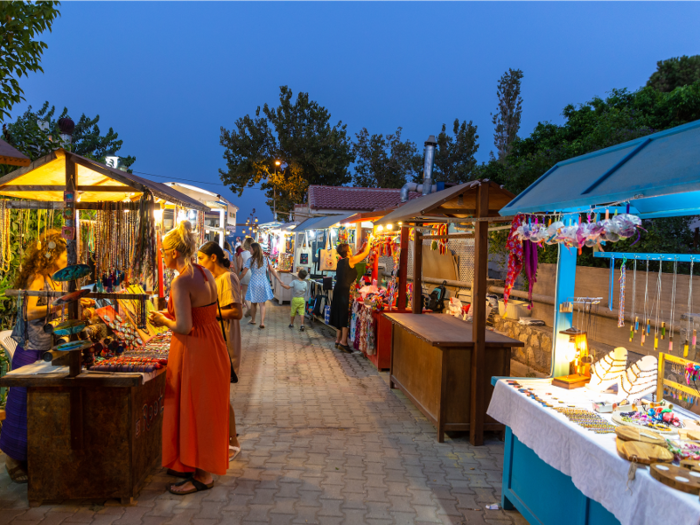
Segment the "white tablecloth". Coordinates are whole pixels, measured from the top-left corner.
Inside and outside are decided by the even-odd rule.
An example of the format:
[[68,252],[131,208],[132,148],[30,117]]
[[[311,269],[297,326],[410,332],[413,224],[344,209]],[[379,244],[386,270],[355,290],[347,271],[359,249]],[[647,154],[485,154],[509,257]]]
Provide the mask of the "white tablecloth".
[[[650,525],[671,524],[700,525],[700,501],[697,496],[686,494],[666,486],[651,477],[646,467],[638,468],[635,481],[627,482],[630,463],[617,456],[614,434],[596,434],[568,421],[565,416],[532,400],[500,379],[496,384],[487,413],[496,420],[508,426],[521,442],[533,450],[544,462],[572,478],[574,485],[586,496],[600,503],[624,525]],[[580,408],[592,409],[593,396],[582,389],[570,391],[551,386],[551,379],[536,380],[517,380],[524,386],[533,387],[538,395],[546,392]]]

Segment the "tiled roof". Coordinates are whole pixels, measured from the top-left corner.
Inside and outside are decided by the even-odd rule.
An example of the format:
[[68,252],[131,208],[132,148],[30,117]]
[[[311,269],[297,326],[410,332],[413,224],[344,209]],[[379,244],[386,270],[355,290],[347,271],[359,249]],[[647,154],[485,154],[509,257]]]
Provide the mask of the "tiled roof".
[[[400,189],[329,186],[311,185],[308,189],[308,198],[309,208],[315,209],[369,211],[379,210],[400,205]],[[415,192],[410,192],[409,199],[418,197],[422,194]]]

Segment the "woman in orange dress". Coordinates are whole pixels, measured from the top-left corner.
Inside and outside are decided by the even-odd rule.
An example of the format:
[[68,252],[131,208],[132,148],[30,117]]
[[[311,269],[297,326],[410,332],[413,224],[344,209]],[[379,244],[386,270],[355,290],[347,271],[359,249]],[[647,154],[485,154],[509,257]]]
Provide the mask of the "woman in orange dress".
[[172,494],[182,495],[213,488],[213,474],[224,475],[228,467],[230,359],[217,318],[217,292],[215,280],[210,272],[198,265],[191,264],[196,251],[196,241],[190,221],[183,221],[163,238],[163,256],[166,267],[177,270],[178,275],[172,282],[167,315],[160,312],[151,313],[150,319],[155,326],[167,326],[173,332],[166,376],[162,462],[163,466],[179,472],[193,472],[194,476],[167,487]]

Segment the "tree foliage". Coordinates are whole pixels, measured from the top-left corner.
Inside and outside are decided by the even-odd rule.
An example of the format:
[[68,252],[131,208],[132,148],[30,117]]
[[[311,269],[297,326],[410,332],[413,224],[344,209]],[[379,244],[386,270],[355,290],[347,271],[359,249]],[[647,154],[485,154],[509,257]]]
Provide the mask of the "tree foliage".
[[[3,126],[4,135],[6,140],[33,160],[43,156],[61,146],[81,155],[104,163],[106,156],[115,155],[121,149],[123,142],[115,131],[110,127],[106,134],[102,135],[98,125],[100,118],[98,114],[93,119],[83,114],[76,123],[71,143],[62,144],[59,133],[58,122],[61,118],[69,117],[69,113],[66,107],[59,115],[55,118],[56,108],[46,101],[36,113],[31,106],[11,124]],[[120,163],[130,167],[136,159],[132,156],[120,158]]]
[[40,64],[43,51],[47,48],[47,44],[36,39],[41,32],[51,31],[52,23],[60,14],[58,10],[59,2],[49,1],[26,2],[20,1],[2,1],[0,5],[0,123],[10,116],[10,111],[14,105],[24,100],[23,93],[18,80],[23,76],[28,76],[29,72],[43,71]]
[[510,152],[511,146],[516,137],[520,127],[522,111],[521,82],[524,73],[518,69],[510,69],[499,78],[497,91],[498,101],[498,109],[496,114],[492,114],[492,121],[495,127],[494,136],[494,142],[498,155],[498,160],[502,161]]
[[[309,98],[308,93],[299,93],[294,102],[292,90],[285,86],[281,86],[278,107],[263,106],[257,108],[253,116],[249,115],[237,119],[231,131],[221,127],[220,143],[225,149],[226,170],[219,170],[222,181],[240,196],[245,188],[260,184],[271,204],[273,193],[273,182],[277,192],[277,211],[284,213],[292,209],[294,204],[302,202],[307,187],[311,184],[340,185],[352,182],[348,169],[353,160],[352,145],[347,136],[346,126],[340,121],[334,125],[330,124],[331,115],[326,108]],[[281,161],[280,173],[275,177],[275,160]]]
[[700,81],[700,55],[690,56],[683,56],[660,61],[657,62],[657,70],[651,76],[646,85],[662,92],[670,92],[678,87],[688,85]]
[[402,128],[400,126],[394,134],[383,135],[379,134],[370,135],[365,127],[357,135],[351,151],[356,158],[354,185],[362,187],[399,188],[420,169],[420,159],[417,155],[417,149],[416,144],[409,140],[401,141]]
[[476,163],[475,155],[479,147],[478,143],[477,126],[471,121],[464,121],[460,123],[459,119],[454,120],[452,130],[454,136],[449,135],[444,123],[437,138],[437,144],[434,163],[433,180],[455,183],[462,183],[471,180]]

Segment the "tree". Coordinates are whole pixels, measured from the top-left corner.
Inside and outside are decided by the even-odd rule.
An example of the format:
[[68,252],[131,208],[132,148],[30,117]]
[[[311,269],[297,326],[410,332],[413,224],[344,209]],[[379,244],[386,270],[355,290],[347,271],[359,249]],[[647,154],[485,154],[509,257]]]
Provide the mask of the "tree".
[[39,34],[47,30],[51,31],[52,24],[55,18],[60,15],[58,8],[59,2],[51,1],[23,2],[17,1],[0,2],[0,122],[10,115],[11,108],[16,104],[24,100],[23,91],[20,87],[18,79],[30,72],[43,71],[40,64],[43,51],[47,48],[47,44],[35,39]]
[[[279,213],[285,213],[293,209],[294,204],[303,202],[306,189],[309,184],[340,185],[352,182],[348,169],[353,160],[352,145],[347,136],[346,126],[340,120],[334,127],[329,123],[331,115],[325,108],[309,98],[308,93],[298,93],[296,101],[292,101],[293,92],[286,86],[281,86],[279,98],[281,104],[275,109],[266,104],[256,109],[254,116],[247,115],[236,120],[234,129],[228,130],[221,126],[220,144],[225,147],[226,170],[219,170],[221,180],[240,196],[246,188],[260,184],[271,204],[273,195],[273,186],[277,193],[277,209]],[[275,178],[275,160],[281,161],[280,171]]]
[[385,137],[381,134],[370,135],[367,129],[363,128],[357,135],[351,151],[356,158],[354,185],[362,187],[401,188],[406,182],[408,177],[416,172],[416,164],[417,146],[409,140],[401,141],[402,128],[398,127],[394,134],[390,134]]
[[[103,162],[108,155],[114,155],[122,148],[123,140],[118,139],[118,134],[110,127],[106,134],[102,135],[98,125],[100,117],[89,118],[84,113],[76,123],[71,144],[63,143],[59,137],[58,120],[69,115],[66,107],[57,118],[53,118],[57,109],[46,101],[38,111],[34,112],[31,106],[11,124],[3,126],[3,133],[6,141],[11,144],[33,160],[39,158],[60,147],[64,148],[86,157]],[[135,156],[121,157],[120,162],[128,168],[136,161]]]
[[700,80],[700,55],[690,56],[683,56],[660,61],[657,62],[657,70],[651,76],[646,85],[662,92],[671,92],[677,87],[688,85],[692,84]]
[[460,123],[459,119],[455,119],[453,126],[454,138],[446,133],[446,124],[442,125],[441,131],[437,138],[437,144],[434,163],[433,180],[455,183],[462,183],[471,180],[476,162],[475,155],[479,147],[477,143],[477,128],[472,121]]
[[516,138],[520,127],[522,111],[521,82],[524,73],[518,69],[516,70],[510,69],[503,74],[498,83],[497,93],[498,99],[498,110],[496,114],[492,114],[492,121],[495,126],[494,143],[498,152],[498,160],[501,161],[507,156],[510,151],[511,145]]

